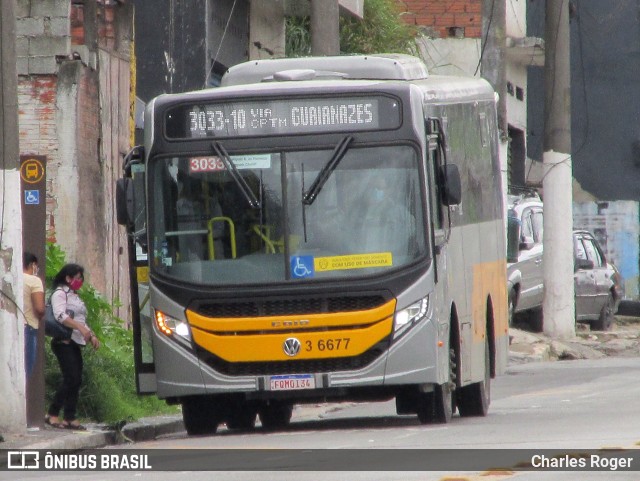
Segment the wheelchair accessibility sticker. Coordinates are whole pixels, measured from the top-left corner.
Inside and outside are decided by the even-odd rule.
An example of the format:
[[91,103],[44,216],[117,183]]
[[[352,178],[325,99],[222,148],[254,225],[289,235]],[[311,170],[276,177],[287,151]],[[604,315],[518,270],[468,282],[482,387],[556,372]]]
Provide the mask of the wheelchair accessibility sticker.
[[30,205],[36,205],[40,204],[40,201],[39,190],[25,190],[24,193],[25,196],[24,201],[25,199],[25,204]]
[[290,260],[291,268],[291,273],[293,278],[302,278],[313,277],[314,273],[314,256],[292,256]]
[[312,277],[318,272],[322,272],[342,270],[371,268],[388,267],[393,267],[393,258],[391,252],[381,252],[377,253],[371,253],[325,257],[303,256],[291,256],[291,272],[293,278],[303,278]]

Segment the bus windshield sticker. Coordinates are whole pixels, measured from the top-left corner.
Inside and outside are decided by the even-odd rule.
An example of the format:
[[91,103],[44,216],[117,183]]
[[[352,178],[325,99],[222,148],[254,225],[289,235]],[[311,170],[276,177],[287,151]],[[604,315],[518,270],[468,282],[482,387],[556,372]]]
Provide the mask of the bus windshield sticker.
[[313,256],[292,256],[290,260],[291,273],[293,278],[302,278],[313,277],[314,273],[314,260]]
[[314,270],[318,272],[337,270],[355,269],[379,267],[392,267],[392,252],[375,253],[325,257],[319,257],[314,259]]
[[[199,157],[193,157],[189,158],[189,174],[222,171],[226,170],[224,163],[218,156],[203,156]],[[271,166],[271,154],[256,154],[254,155],[239,155],[230,157],[238,170],[259,169],[269,169]]]

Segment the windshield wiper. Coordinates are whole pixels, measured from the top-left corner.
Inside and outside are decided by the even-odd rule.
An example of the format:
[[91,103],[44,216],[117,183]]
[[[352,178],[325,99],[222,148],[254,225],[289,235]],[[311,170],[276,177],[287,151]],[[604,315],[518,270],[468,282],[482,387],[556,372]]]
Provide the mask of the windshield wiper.
[[352,136],[346,136],[337,144],[329,160],[318,174],[308,191],[303,196],[302,203],[306,205],[310,205],[314,202],[327,180],[343,158],[348,148],[349,144],[353,141],[354,137]]
[[260,202],[244,179],[240,174],[225,148],[218,142],[214,141],[212,144],[213,149],[223,162],[227,170],[238,186],[249,204],[251,208],[258,209],[262,208]]

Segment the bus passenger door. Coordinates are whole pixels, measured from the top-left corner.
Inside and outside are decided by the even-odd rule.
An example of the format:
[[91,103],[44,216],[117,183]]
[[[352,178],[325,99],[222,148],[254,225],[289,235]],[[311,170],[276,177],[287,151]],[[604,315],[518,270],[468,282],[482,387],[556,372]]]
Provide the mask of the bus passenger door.
[[443,125],[431,119],[426,122],[428,148],[426,164],[429,204],[428,212],[431,237],[430,242],[433,259],[434,278],[435,282],[434,297],[434,320],[440,325],[448,323],[450,319],[450,314],[446,308],[450,303],[450,293],[447,270],[451,266],[447,266],[448,251],[446,226],[441,199],[441,187],[438,181],[438,173],[442,158],[441,145],[439,139],[439,130]]
[[151,394],[156,392],[156,375],[151,341],[152,329],[152,319],[149,300],[149,272],[147,248],[145,194],[145,175],[144,154],[141,149],[134,148],[125,159],[125,174],[123,178],[118,179],[116,189],[116,203],[118,223],[125,226],[127,230],[131,310],[131,322],[133,329],[134,361],[136,380],[136,389],[139,394]]
[[[427,162],[431,224],[433,253],[435,272],[435,302],[438,324],[449,323],[448,335],[450,339],[452,329],[456,328],[463,345],[471,345],[473,333],[472,324],[462,318],[457,318],[458,326],[452,326],[450,307],[455,304],[459,314],[467,311],[467,296],[463,294],[454,298],[455,293],[463,293],[467,292],[466,273],[462,243],[459,239],[452,238],[452,225],[451,220],[452,212],[459,212],[456,200],[451,197],[449,190],[450,185],[446,185],[444,177],[452,174],[452,180],[459,182],[460,178],[456,165],[446,163],[450,152],[446,141],[447,117],[427,120],[428,147],[429,151]],[[461,381],[468,381],[471,375],[470,364],[471,366],[470,349],[461,350],[460,368]],[[448,339],[439,339],[446,342]]]

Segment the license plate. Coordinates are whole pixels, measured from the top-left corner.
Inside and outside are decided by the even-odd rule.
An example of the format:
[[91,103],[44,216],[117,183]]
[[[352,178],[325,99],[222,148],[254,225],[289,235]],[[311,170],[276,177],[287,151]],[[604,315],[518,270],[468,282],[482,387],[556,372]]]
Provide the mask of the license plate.
[[273,391],[298,390],[305,389],[315,389],[315,377],[311,374],[302,374],[298,375],[286,375],[270,376],[270,390]]

